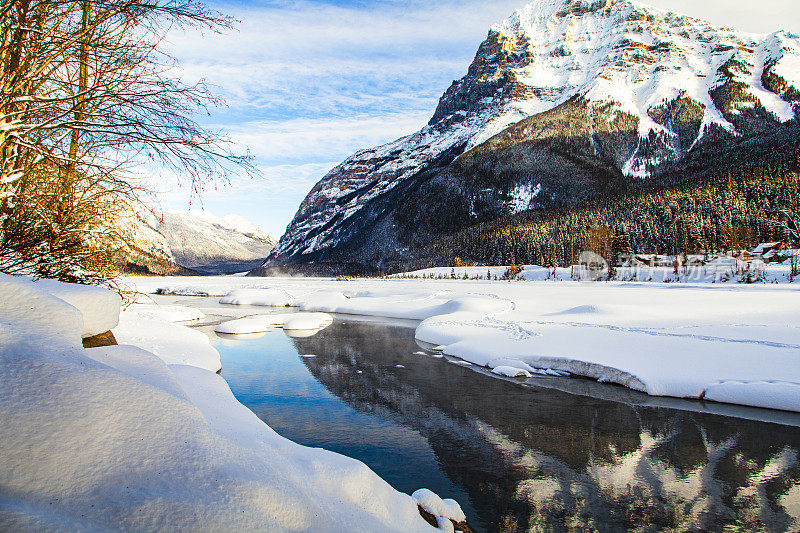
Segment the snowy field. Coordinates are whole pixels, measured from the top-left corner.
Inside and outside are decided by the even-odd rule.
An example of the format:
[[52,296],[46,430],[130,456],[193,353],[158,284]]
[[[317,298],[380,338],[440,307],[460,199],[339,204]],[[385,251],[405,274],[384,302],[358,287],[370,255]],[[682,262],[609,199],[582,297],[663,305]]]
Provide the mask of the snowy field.
[[416,332],[417,340],[430,349],[491,369],[503,376],[566,372],[628,387],[651,395],[691,398],[800,412],[800,284],[578,282],[553,280],[526,282],[408,279],[339,281],[313,278],[216,278],[127,278],[124,283],[143,292],[194,293],[225,297],[224,301],[269,307],[295,306],[307,312],[341,313],[421,320]]

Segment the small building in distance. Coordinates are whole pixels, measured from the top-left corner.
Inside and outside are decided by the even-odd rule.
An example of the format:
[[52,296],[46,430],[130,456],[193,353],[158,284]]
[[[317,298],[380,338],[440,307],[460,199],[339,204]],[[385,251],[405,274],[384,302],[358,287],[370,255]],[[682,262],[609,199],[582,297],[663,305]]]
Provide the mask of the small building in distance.
[[781,259],[781,263],[785,265],[792,265],[793,261],[796,264],[800,264],[800,248],[794,248],[781,251],[778,254],[782,260]]
[[761,259],[765,262],[783,262],[778,260],[778,253],[787,249],[787,245],[782,241],[775,241],[777,242],[761,243],[750,252],[753,258]]

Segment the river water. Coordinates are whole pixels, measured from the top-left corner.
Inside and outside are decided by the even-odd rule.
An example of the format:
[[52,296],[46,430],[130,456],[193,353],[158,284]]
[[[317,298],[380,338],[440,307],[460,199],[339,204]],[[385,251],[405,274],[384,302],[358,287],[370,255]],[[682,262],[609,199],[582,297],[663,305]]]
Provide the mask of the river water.
[[472,526],[479,531],[572,530],[622,531],[755,529],[773,531],[800,530],[800,417],[793,414],[679,400],[657,399],[614,386],[567,378],[502,379],[422,350],[414,340],[414,324],[338,317],[333,325],[311,337],[291,338],[279,329],[256,338],[218,338],[215,345],[222,355],[223,375],[238,399],[283,436],[306,446],[321,447],[361,460],[400,491],[408,493],[423,487],[460,502]]

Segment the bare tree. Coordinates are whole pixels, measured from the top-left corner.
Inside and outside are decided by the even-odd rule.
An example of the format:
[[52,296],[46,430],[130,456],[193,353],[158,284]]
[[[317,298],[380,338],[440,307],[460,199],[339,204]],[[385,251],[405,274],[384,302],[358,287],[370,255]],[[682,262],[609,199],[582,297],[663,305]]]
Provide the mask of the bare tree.
[[[787,209],[782,209],[781,214],[782,221],[781,225],[785,236],[791,248],[800,247],[800,211]],[[800,274],[800,266],[797,255],[792,255],[790,262],[790,281],[794,282],[794,278]]]
[[800,246],[800,212],[787,209],[781,211],[783,231],[791,245]]
[[207,181],[223,179],[233,166],[248,166],[248,157],[234,154],[225,138],[200,126],[191,116],[218,102],[203,84],[186,85],[174,75],[174,60],[161,48],[164,35],[175,26],[194,25],[216,32],[231,26],[231,20],[192,0],[10,0],[0,8],[0,60],[3,64],[0,89],[0,270],[61,277],[85,277],[87,272],[108,273],[115,247],[126,239],[112,223],[126,203],[135,203],[143,192],[135,179],[135,170],[145,162],[188,177],[193,195],[199,193]]

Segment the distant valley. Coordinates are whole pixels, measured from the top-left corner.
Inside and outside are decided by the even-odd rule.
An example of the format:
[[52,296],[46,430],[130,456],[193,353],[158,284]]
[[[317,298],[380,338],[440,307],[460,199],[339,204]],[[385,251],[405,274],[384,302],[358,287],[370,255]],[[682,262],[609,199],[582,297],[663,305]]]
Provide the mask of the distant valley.
[[131,232],[131,238],[126,239],[129,244],[119,261],[124,271],[132,273],[164,275],[173,274],[183,275],[194,274],[208,275],[246,272],[261,265],[276,243],[274,239],[252,223],[237,215],[218,217],[205,211],[151,211],[140,208],[121,224],[124,231]]

